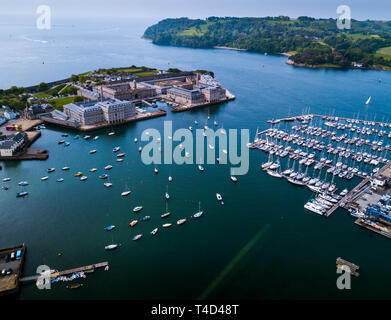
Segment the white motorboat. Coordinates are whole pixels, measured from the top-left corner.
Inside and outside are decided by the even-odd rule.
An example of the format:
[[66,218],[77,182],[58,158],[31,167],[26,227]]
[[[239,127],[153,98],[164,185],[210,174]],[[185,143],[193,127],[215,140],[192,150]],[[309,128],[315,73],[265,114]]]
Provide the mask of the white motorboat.
[[216,197],[218,201],[222,201],[222,196],[218,193],[216,193]]
[[48,179],[50,177],[46,176],[44,177],[42,177],[41,180],[44,181]]
[[237,178],[234,176],[230,176],[230,178],[235,184],[237,182]]
[[268,169],[267,168],[267,172],[266,170],[267,174],[269,174],[269,175],[274,177],[281,178],[282,176],[282,175],[276,171]]
[[107,251],[116,249],[118,246],[118,244],[112,244],[105,246],[105,250],[107,250]]
[[81,179],[79,180],[83,181],[87,180],[87,176],[83,176],[79,178]]
[[201,171],[204,171],[204,169],[202,165],[198,165],[198,169]]
[[150,233],[151,235],[155,235],[157,233],[158,229],[159,228],[157,228],[153,229]]
[[112,165],[108,165],[104,167],[105,170],[109,170],[113,168],[113,166]]
[[102,184],[106,187],[111,187],[112,185],[112,183],[108,182]]
[[133,212],[138,212],[142,210],[144,208],[141,206],[136,206],[133,210]]
[[123,192],[122,191],[121,196],[127,196],[132,192],[129,190]]

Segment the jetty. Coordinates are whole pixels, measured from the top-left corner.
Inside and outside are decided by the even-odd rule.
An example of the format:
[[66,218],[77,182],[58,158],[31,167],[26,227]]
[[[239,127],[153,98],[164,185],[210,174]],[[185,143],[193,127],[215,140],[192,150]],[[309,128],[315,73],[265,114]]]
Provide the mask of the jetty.
[[356,265],[355,264],[345,260],[340,257],[339,256],[336,260],[336,264],[337,268],[342,268],[340,267],[346,266],[350,269],[350,273],[354,276],[359,277],[360,273],[359,275],[358,271],[360,267]]
[[24,244],[17,246],[8,248],[0,249],[0,270],[6,269],[10,274],[4,275],[0,275],[0,296],[5,295],[16,293],[19,291],[19,285],[20,277],[22,273],[26,248]]
[[[56,271],[52,272],[49,276],[50,278],[54,278],[71,274],[78,272],[84,272],[97,269],[100,268],[104,268],[108,266],[109,266],[108,260],[104,262],[102,262],[89,265],[70,269],[62,271]],[[36,274],[38,275],[34,275],[26,277],[20,279],[20,282],[29,282],[38,280],[38,278],[42,275]]]

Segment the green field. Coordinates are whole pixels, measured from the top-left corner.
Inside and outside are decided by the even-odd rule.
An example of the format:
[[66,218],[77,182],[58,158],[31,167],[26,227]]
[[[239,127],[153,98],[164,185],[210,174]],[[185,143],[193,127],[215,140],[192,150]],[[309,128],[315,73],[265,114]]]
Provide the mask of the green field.
[[380,56],[387,60],[391,60],[391,47],[387,47],[379,49],[376,53],[377,56]]
[[157,69],[156,71],[149,71],[136,73],[136,75],[141,77],[146,76],[151,76],[156,74],[157,73]]
[[179,35],[188,36],[196,36],[200,37],[204,35],[206,33],[209,26],[210,25],[214,23],[209,21],[204,24],[203,24],[199,27],[192,27],[188,29],[183,31],[184,32],[179,33]]
[[57,98],[49,100],[48,103],[58,110],[63,110],[63,106],[67,104],[75,102],[75,100],[78,100],[82,97],[76,96],[73,96],[69,97]]

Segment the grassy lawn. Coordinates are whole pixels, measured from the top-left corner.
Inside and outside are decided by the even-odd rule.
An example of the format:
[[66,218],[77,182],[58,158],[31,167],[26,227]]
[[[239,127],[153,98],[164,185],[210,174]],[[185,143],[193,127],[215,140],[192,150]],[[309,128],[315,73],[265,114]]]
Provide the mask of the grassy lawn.
[[159,71],[155,70],[157,71],[149,71],[136,73],[136,75],[141,77],[146,76],[150,76],[154,75]]
[[49,100],[48,103],[52,105],[58,110],[62,111],[63,110],[63,106],[67,104],[75,102],[75,99],[79,96],[73,96],[69,97],[57,98]]
[[380,48],[376,53],[376,56],[380,56],[387,60],[391,60],[391,47]]
[[214,24],[214,22],[208,21],[206,23],[201,25],[199,28],[193,27],[186,30],[180,33],[179,34],[179,35],[186,36],[197,36],[201,37],[202,36],[206,33],[209,26],[209,25]]
[[34,97],[38,98],[39,99],[45,98],[49,98],[52,96],[48,94],[47,94],[43,92],[44,93],[39,93],[34,95]]
[[362,39],[379,38],[381,37],[378,35],[365,35],[361,33],[356,33],[358,34],[347,34],[347,36],[353,38],[355,40]]

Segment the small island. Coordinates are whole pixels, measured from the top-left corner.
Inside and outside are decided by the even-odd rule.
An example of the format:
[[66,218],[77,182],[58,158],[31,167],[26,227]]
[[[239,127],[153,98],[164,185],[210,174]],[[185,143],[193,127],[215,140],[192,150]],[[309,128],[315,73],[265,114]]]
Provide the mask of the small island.
[[196,108],[223,103],[235,99],[234,95],[223,86],[214,76],[214,72],[206,70],[184,71],[174,68],[166,70],[159,70],[152,68],[133,66],[127,67],[95,70],[50,83],[44,83],[26,88],[18,87],[12,87],[7,90],[0,90],[0,104],[4,106],[0,111],[0,160],[46,159],[49,153],[45,150],[28,148],[40,135],[40,129],[42,124],[50,124],[81,131],[90,131],[167,115],[167,106],[171,112],[181,112]]
[[353,68],[358,69],[391,70],[391,23],[387,21],[351,21],[351,29],[339,30],[336,23],[336,19],[317,19],[305,16],[294,19],[285,16],[260,18],[210,17],[206,19],[190,19],[186,18],[166,19],[146,29],[144,38],[151,39],[154,44],[192,47],[197,48],[219,48],[243,50],[254,52],[272,54],[282,54],[289,57],[287,63],[298,67],[344,69]]

